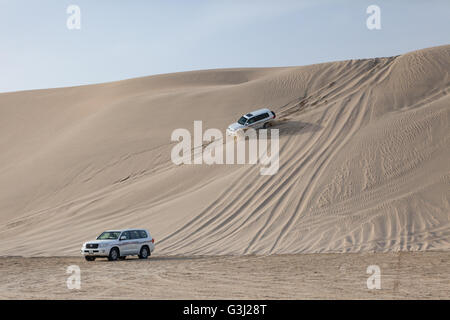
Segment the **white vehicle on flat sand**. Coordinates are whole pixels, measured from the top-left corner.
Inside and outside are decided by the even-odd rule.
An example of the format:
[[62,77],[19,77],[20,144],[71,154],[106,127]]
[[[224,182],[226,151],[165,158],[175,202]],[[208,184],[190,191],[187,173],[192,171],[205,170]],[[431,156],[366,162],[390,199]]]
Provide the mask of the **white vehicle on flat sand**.
[[154,240],[148,231],[143,229],[127,229],[125,230],[111,230],[103,232],[96,240],[84,243],[81,249],[81,253],[87,261],[93,261],[97,258],[101,257],[108,258],[108,260],[113,261],[119,259],[125,259],[127,256],[136,255],[141,259],[147,259],[154,250],[155,246]]
[[257,129],[260,128],[267,128],[271,123],[271,122],[276,116],[274,112],[268,109],[264,108],[265,109],[260,109],[249,113],[244,115],[236,122],[230,125],[227,129],[227,135],[236,135],[242,132],[245,132],[246,129],[251,128]]

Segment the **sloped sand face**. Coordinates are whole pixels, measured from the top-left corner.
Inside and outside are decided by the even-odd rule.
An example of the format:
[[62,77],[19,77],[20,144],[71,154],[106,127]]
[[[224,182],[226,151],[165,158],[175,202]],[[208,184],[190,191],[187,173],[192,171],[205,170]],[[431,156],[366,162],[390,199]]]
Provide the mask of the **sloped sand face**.
[[[450,45],[413,52],[396,57],[346,61],[291,68],[209,70],[154,76],[98,85],[0,94],[0,255],[77,255],[82,242],[93,238],[105,229],[132,227],[148,228],[157,241],[156,255],[231,255],[416,250],[448,250],[450,246],[450,100],[449,92]],[[280,130],[280,169],[274,176],[261,176],[258,165],[174,165],[170,159],[172,130],[179,128],[193,129],[193,120],[203,120],[203,128],[225,128],[243,114],[265,106],[278,113],[275,127]]]

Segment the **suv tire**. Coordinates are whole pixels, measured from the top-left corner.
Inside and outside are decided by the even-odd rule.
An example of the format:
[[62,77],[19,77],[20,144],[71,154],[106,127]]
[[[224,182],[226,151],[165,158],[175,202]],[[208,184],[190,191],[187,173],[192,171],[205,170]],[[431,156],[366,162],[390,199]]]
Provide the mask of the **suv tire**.
[[143,246],[140,251],[140,254],[138,255],[139,259],[147,259],[150,254],[149,248],[147,246]]
[[108,259],[110,261],[116,261],[119,257],[120,256],[118,248],[115,247],[111,249],[109,254]]

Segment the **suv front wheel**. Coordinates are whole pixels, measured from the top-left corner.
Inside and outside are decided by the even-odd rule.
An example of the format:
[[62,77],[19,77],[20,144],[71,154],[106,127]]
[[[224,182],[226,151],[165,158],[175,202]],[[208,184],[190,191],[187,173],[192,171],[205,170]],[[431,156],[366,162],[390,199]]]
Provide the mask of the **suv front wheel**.
[[114,261],[118,259],[120,255],[119,256],[119,252],[118,248],[112,248],[109,254],[108,259],[110,261]]

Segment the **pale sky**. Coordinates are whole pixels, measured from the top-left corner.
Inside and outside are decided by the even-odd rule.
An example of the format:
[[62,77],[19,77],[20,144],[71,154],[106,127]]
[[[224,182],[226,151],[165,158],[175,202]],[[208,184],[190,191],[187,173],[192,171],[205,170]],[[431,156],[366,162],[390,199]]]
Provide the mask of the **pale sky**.
[[[450,0],[389,0],[383,1],[367,0],[272,0],[201,0],[179,1],[163,0],[159,1],[145,0],[69,0],[0,0],[0,92],[90,84],[170,72],[220,68],[294,66],[347,59],[390,56],[427,47],[450,44]],[[381,30],[369,30],[366,25],[368,5],[379,5],[381,12]],[[69,16],[66,11],[71,4],[78,5],[81,11],[81,30],[68,30],[66,23]]]

